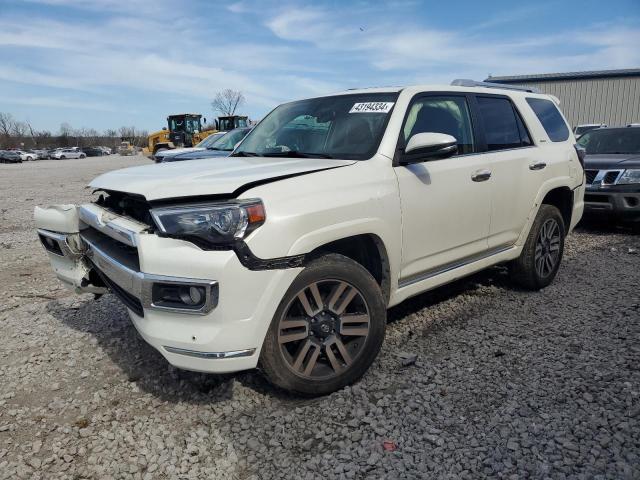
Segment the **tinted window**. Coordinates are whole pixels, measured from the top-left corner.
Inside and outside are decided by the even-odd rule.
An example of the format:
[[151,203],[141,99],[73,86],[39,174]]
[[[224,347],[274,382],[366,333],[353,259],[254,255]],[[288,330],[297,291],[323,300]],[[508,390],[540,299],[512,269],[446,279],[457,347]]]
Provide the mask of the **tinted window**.
[[414,134],[427,132],[442,133],[450,135],[456,138],[458,146],[458,154],[472,153],[474,149],[473,133],[468,106],[465,97],[449,96],[431,96],[418,99],[410,108],[404,128],[405,145]]
[[526,98],[527,102],[530,106],[540,121],[551,141],[556,142],[566,141],[569,137],[569,130],[565,122],[555,104],[549,100],[534,98]]
[[531,142],[524,126],[516,114],[510,100],[505,98],[489,97],[477,97],[478,104],[483,125],[488,149],[490,151],[517,148],[531,145]]
[[586,133],[578,140],[578,144],[585,148],[587,154],[640,154],[640,129],[632,128],[625,128],[621,129],[595,129]]

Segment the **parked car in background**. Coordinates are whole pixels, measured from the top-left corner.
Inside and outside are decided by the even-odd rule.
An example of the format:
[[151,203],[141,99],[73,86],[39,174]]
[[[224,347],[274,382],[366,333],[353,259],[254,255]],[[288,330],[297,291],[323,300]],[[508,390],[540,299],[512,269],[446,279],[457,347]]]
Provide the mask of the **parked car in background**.
[[113,152],[113,150],[109,147],[104,146],[100,146],[96,148],[98,148],[102,149],[106,156],[107,155],[111,155]]
[[607,127],[607,125],[603,123],[598,123],[600,124],[583,124],[579,125],[574,128],[574,134],[576,138],[577,139],[578,139],[585,133],[589,131],[594,129]]
[[156,163],[162,163],[165,159],[185,153],[204,150],[214,145],[221,137],[225,136],[228,132],[218,132],[208,136],[200,142],[194,147],[158,150],[153,157]]
[[90,157],[101,156],[105,155],[105,151],[102,148],[98,147],[83,147],[81,150],[86,156]]
[[104,293],[108,288],[124,303],[139,334],[176,367],[204,372],[221,373],[260,367],[276,386],[305,395],[324,395],[357,381],[376,359],[384,339],[388,309],[413,296],[494,265],[507,264],[514,283],[535,291],[550,285],[560,268],[565,239],[583,215],[584,173],[575,140],[553,97],[510,86],[502,88],[464,80],[449,86],[412,86],[354,90],[279,105],[252,130],[228,158],[133,167],[101,175],[89,184],[100,194],[94,202],[76,206],[65,204],[35,209],[35,225],[57,276],[76,292]]
[[37,154],[34,153],[29,151],[19,150],[15,150],[20,156],[23,161],[33,161],[37,159]]
[[36,154],[38,159],[47,159],[49,156],[48,150],[44,149],[35,149],[31,151]]
[[640,128],[634,127],[612,127],[593,130],[586,133],[578,140],[578,144],[586,150],[585,163],[586,182],[585,201],[585,214],[604,216],[613,220],[634,222],[637,226],[640,222]]
[[226,133],[211,145],[204,149],[200,149],[166,157],[164,158],[163,162],[172,162],[199,159],[202,159],[229,156],[237,144],[252,130],[249,126],[232,130]]
[[85,158],[87,155],[78,148],[67,148],[58,150],[51,155],[51,158],[56,159],[70,159]]
[[3,151],[0,151],[0,162],[3,163],[22,163],[23,159],[22,161],[21,155],[16,151],[14,150],[7,150]]

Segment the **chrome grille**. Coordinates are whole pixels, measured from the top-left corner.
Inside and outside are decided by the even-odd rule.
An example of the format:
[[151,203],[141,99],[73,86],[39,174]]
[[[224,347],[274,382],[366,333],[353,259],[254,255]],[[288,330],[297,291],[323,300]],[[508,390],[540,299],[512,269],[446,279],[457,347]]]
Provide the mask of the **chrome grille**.
[[585,171],[586,179],[586,183],[588,184],[592,184],[598,173],[598,170],[587,170]]

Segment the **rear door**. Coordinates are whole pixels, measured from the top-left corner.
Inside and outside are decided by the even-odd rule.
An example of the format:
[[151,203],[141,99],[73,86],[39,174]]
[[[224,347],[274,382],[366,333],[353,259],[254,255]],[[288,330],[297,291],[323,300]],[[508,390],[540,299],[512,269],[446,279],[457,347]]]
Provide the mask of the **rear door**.
[[[439,92],[421,94],[414,97],[407,111],[398,143],[395,166],[401,199],[402,223],[402,264],[399,283],[401,287],[423,280],[485,254],[489,229],[491,186],[490,178],[486,175],[489,165],[484,155],[478,155],[478,143],[475,135],[473,112],[469,105],[470,95],[457,93]],[[397,165],[398,157],[411,137],[416,134],[427,132],[445,133],[454,136],[458,144],[458,153],[452,157],[404,166]]]
[[544,180],[544,169],[547,165],[538,157],[539,153],[533,143],[531,135],[514,103],[508,96],[500,95],[483,94],[474,96],[479,124],[479,137],[485,151],[491,173],[492,186],[491,197],[491,220],[488,241],[489,248],[493,249],[510,246],[515,243],[524,227],[538,192]]

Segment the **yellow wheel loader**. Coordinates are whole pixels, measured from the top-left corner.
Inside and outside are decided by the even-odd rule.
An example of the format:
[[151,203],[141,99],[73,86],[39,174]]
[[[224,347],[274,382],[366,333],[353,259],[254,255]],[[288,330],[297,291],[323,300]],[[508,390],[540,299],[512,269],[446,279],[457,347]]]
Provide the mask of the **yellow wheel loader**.
[[167,117],[168,128],[166,127],[159,131],[151,133],[148,137],[148,145],[143,150],[144,155],[148,157],[153,157],[158,151],[178,148],[191,147],[196,145],[210,135],[219,131],[227,131],[235,128],[247,126],[248,122],[248,117],[244,116],[228,116],[218,117],[216,124],[216,128],[203,130],[203,124],[207,121],[199,114],[176,114]]

